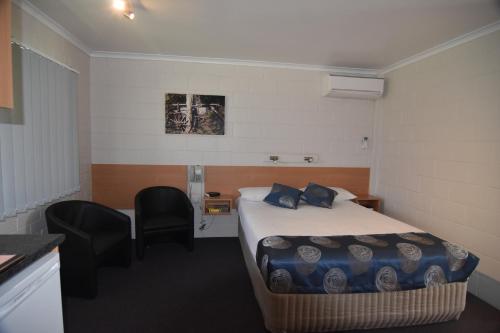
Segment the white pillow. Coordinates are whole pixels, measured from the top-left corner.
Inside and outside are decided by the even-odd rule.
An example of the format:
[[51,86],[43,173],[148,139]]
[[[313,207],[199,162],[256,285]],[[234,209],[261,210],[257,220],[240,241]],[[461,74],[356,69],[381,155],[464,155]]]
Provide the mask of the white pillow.
[[271,192],[271,187],[247,187],[245,188],[241,188],[238,190],[241,194],[241,198],[244,199],[251,201],[263,201],[266,196]]
[[334,201],[345,201],[355,199],[357,198],[357,196],[350,192],[342,188],[334,187],[328,187],[331,189],[336,191],[337,192],[337,196],[335,197]]
[[[357,196],[350,192],[342,188],[334,187],[327,187],[329,188],[336,191],[337,193],[337,195],[334,200],[335,201],[339,202],[340,201],[345,201],[355,199],[357,198]],[[301,188],[302,191],[305,191],[305,188]]]

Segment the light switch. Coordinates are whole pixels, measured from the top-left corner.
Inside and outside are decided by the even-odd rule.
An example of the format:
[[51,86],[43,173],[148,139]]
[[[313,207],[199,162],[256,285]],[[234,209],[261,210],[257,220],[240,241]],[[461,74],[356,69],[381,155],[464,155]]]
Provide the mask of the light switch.
[[363,137],[362,140],[361,144],[361,148],[364,150],[368,149],[368,137]]

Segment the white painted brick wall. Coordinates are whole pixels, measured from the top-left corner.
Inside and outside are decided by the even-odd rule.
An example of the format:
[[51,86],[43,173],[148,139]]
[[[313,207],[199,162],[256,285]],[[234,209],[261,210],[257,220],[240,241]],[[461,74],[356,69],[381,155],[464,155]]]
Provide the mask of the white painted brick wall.
[[[322,72],[224,65],[117,59],[93,58],[91,62],[91,111],[92,163],[101,163],[247,165],[265,165],[270,153],[285,155],[298,155],[315,154],[320,157],[317,165],[332,166],[352,166],[369,167],[371,163],[371,147],[367,150],[360,150],[361,137],[372,137],[374,101],[332,99],[321,97]],[[170,135],[164,134],[164,93],[200,93],[226,95],[226,136]]]
[[464,245],[480,257],[479,270],[500,282],[500,60],[500,32],[496,32],[391,72],[386,76],[388,89],[386,97],[376,102],[376,164],[375,191],[385,199],[385,214],[393,216],[439,236]]

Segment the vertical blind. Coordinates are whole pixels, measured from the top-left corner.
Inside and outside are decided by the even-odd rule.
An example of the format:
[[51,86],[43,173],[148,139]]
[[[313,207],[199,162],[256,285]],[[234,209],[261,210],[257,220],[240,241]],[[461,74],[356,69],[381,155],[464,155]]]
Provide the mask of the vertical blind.
[[75,192],[79,191],[79,160],[77,136],[77,84],[78,74],[27,49],[13,44],[15,57],[14,84],[16,91],[15,108],[21,108],[22,119],[21,123],[0,123],[0,220],[47,203]]

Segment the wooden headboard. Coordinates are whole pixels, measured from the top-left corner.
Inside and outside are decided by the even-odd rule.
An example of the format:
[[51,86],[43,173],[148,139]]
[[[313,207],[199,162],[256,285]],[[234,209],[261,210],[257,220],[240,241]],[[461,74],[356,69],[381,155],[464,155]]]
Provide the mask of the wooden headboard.
[[270,166],[205,166],[205,191],[214,191],[233,196],[236,199],[239,195],[238,189],[244,187],[270,186],[275,182],[284,184],[298,188],[305,187],[309,182],[313,182],[327,186],[333,186],[345,188],[357,195],[364,195],[369,193],[370,168],[328,167],[292,167]]
[[[297,188],[304,187],[311,181],[322,185],[342,187],[358,195],[369,194],[369,186],[370,168],[329,167],[293,167],[271,166],[205,166],[205,191],[216,191],[237,198],[239,194],[238,189],[244,187],[269,186],[276,182],[292,186]],[[183,165],[140,165],[118,164],[92,164],[92,193],[94,201],[116,209],[134,209],[134,200],[136,193],[142,189],[150,186],[165,185],[176,187],[184,191],[187,191],[187,167]]]
[[187,189],[187,167],[184,165],[139,165],[117,164],[92,164],[92,197],[94,201],[116,209],[130,209],[134,208],[134,199],[137,192],[146,187],[163,185],[176,187],[184,191]]

